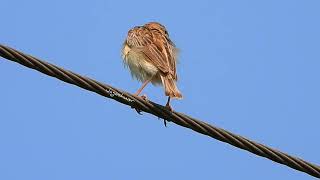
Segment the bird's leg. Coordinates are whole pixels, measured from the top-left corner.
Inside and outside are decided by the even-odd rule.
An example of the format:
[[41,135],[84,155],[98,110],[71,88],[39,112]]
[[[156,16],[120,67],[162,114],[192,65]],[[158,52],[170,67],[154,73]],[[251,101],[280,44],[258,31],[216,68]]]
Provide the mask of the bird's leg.
[[171,97],[169,95],[167,102],[165,106],[167,108],[172,112],[173,112],[173,110],[170,104]]
[[[169,95],[168,98],[166,105],[164,106],[169,109],[170,112],[173,112],[173,110],[171,106],[170,107],[170,102],[171,98]],[[167,126],[167,121],[168,120],[164,119],[164,124],[166,128]]]
[[[143,83],[143,84],[137,91],[134,95],[136,96],[140,96],[139,95],[148,83],[151,82],[152,78],[151,78],[147,80]],[[144,97],[141,98],[147,99],[146,98],[145,94]]]
[[[134,93],[135,96],[139,96],[139,95],[148,83],[151,82],[152,78],[151,78],[147,80],[143,83],[143,85],[136,91],[138,92]],[[135,111],[136,110],[138,114],[142,115],[142,114],[140,109],[136,109],[135,107]],[[147,100],[147,96],[146,95],[142,95],[144,96],[140,96],[145,100]]]

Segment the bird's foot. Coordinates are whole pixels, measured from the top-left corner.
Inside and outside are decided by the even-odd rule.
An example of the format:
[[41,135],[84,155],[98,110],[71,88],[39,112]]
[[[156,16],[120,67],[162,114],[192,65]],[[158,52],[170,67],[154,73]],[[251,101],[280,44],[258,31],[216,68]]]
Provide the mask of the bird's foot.
[[145,94],[141,96],[138,95],[141,93],[138,92],[132,95],[139,97],[140,97],[144,100],[147,101],[148,99],[146,94]]
[[[148,101],[148,99],[146,95],[145,94],[141,96],[140,96],[143,100]],[[139,115],[143,115],[142,114],[141,112],[143,112],[139,109],[132,107],[133,108],[134,108]],[[136,92],[134,95],[139,97],[139,96]]]
[[141,112],[143,112],[139,109],[132,107],[133,108],[134,108],[139,115],[143,115],[142,114]]
[[147,95],[145,94],[141,96],[142,99],[146,101],[148,101]]
[[164,106],[172,113],[173,111],[173,109],[169,103],[168,103]]
[[[172,113],[173,112],[173,108],[171,106],[169,102],[167,102],[165,106],[166,110],[167,109]],[[167,126],[167,121],[168,120],[164,119],[164,124],[166,128]]]

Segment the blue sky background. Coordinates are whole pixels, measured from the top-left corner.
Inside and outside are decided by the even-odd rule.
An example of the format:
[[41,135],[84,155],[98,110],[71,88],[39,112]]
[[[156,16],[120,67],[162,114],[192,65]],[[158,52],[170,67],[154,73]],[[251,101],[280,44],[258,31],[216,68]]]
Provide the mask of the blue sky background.
[[[184,100],[171,102],[174,109],[235,133],[320,165],[319,127],[320,123],[319,46],[320,38],[319,11],[320,1],[314,0],[304,1],[300,0],[239,1],[235,0],[219,1],[200,0],[194,1],[111,1],[101,0],[83,1],[1,0],[0,13],[1,18],[0,43],[7,45],[39,58],[130,92],[135,92],[141,84],[132,80],[128,71],[124,69],[120,55],[121,46],[129,28],[151,21],[158,21],[166,25],[172,39],[181,50],[178,72],[180,77],[179,86],[184,96]],[[0,179],[9,180],[20,180],[119,179],[290,179],[310,179],[310,176],[199,134],[171,123],[165,128],[162,121],[153,116],[146,114],[140,116],[133,110],[114,101],[65,83],[14,63],[1,59],[0,64]],[[144,91],[150,99],[161,104],[165,104],[166,99],[161,88],[149,86]]]

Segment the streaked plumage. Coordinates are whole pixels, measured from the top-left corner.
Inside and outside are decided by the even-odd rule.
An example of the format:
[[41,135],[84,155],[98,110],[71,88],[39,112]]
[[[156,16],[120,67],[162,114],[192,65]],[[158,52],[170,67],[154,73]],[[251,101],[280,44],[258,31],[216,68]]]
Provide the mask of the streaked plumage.
[[144,87],[148,82],[152,82],[154,84],[159,84],[164,86],[165,91],[165,95],[175,98],[182,98],[182,96],[176,85],[177,77],[176,67],[177,59],[177,50],[173,42],[170,40],[168,32],[164,26],[156,22],[146,23],[144,26],[137,26],[129,30],[128,34],[123,46],[122,51],[122,58],[124,59],[124,63],[127,65],[130,70],[133,77],[134,77],[145,84],[138,90],[137,94],[139,94]]

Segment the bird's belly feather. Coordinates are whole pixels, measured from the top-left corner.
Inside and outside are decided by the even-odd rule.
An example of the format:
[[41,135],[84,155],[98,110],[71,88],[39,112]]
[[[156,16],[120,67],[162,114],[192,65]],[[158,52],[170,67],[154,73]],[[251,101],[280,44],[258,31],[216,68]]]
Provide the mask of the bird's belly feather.
[[138,52],[136,52],[132,50],[131,50],[127,52],[124,57],[124,63],[129,67],[132,76],[140,81],[144,82],[152,77],[154,77],[154,79],[152,82],[152,83],[157,84],[158,82],[159,84],[158,79],[156,76],[158,72],[158,68],[152,64],[146,61],[144,55]]

